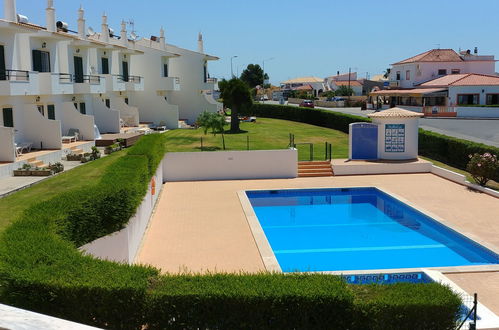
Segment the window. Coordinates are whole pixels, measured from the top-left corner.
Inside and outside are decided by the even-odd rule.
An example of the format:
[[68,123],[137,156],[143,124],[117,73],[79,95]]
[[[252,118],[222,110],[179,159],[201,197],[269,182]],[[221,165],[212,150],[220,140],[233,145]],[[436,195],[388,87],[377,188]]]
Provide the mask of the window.
[[37,108],[41,115],[43,116],[45,115],[44,106],[45,105],[37,105]]
[[106,107],[110,108],[110,99],[105,99],[105,103]]
[[438,71],[438,75],[446,75],[447,74],[447,70],[445,69],[439,69]]
[[406,70],[406,80],[410,80],[410,70]]
[[457,104],[460,105],[475,105],[479,104],[479,94],[458,94],[457,97]]
[[451,72],[451,74],[460,74],[460,69],[452,69]]
[[207,64],[205,61],[204,65],[203,80],[205,84],[207,81]]
[[51,105],[47,105],[47,113],[48,119],[53,120],[55,120],[55,106],[50,104]]
[[124,102],[128,105],[129,103],[129,99],[128,98],[124,98]]
[[82,114],[86,114],[86,106],[85,102],[82,102],[79,104],[80,108],[80,113]]
[[33,71],[42,72],[51,72],[50,63],[50,53],[45,51],[34,50],[32,51],[33,61]]
[[101,68],[102,74],[109,74],[109,60],[110,59],[103,57],[101,59]]
[[401,73],[402,72],[398,71],[396,73],[396,79],[397,81],[401,80]]
[[124,61],[122,63],[122,75],[124,83],[129,81],[129,75],[128,62]]
[[83,69],[83,58],[78,56],[74,56],[74,73],[75,83],[82,83],[84,82]]
[[499,94],[487,94],[486,97],[486,104],[489,105],[499,105]]
[[6,127],[14,127],[13,116],[13,109],[11,108],[4,108],[2,109],[3,117],[3,126]]
[[74,107],[78,110],[78,104],[76,103],[74,103]]
[[163,64],[163,77],[168,77],[168,64],[164,63],[166,64]]
[[0,80],[6,80],[6,67],[5,63],[4,46],[2,45],[0,45]]

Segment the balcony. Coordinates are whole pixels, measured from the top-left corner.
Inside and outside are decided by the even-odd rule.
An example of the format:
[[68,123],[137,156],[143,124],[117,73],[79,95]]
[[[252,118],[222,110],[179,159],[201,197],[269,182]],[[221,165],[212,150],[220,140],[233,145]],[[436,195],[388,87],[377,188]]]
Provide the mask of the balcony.
[[400,87],[400,80],[392,80],[388,81],[389,85],[389,87]]
[[158,91],[180,91],[180,78],[176,77],[161,77],[161,82],[159,86],[157,88]]
[[4,75],[0,77],[0,95],[4,96],[27,95],[36,95],[40,94],[39,89],[39,81],[38,72],[33,72],[17,70],[6,70]]
[[93,75],[83,75],[83,83],[74,83],[74,94],[101,94],[106,92],[106,78],[101,76]]
[[38,73],[39,77],[39,94],[44,95],[51,95],[74,94],[73,77],[70,73],[58,73],[42,72]]
[[218,82],[219,81],[215,78],[207,78],[206,80],[205,87],[206,85],[205,90],[215,90]]
[[126,90],[129,91],[143,91],[144,89],[144,84],[143,77],[137,76],[129,76],[128,79],[128,81],[126,81]]
[[106,91],[109,92],[116,92],[125,91],[126,89],[126,84],[121,75],[116,75],[106,74],[100,76],[105,78]]

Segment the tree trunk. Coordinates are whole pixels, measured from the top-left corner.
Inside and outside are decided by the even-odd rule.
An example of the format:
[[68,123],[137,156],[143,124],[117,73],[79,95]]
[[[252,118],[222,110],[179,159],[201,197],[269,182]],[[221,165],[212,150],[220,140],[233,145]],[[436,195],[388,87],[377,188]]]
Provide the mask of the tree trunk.
[[239,123],[238,110],[237,108],[233,106],[231,109],[231,126],[230,130],[232,133],[236,133],[240,131],[239,127]]

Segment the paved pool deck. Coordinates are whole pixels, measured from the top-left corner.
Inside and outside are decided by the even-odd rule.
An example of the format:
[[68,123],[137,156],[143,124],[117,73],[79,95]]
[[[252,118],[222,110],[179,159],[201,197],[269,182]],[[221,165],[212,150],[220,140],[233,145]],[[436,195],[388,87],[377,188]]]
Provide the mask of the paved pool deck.
[[[164,185],[157,206],[136,261],[140,263],[153,265],[166,273],[218,271],[216,272],[256,272],[265,270],[264,266],[241,205],[237,192],[242,190],[259,189],[375,186],[411,202],[411,204],[436,216],[460,231],[471,236],[480,243],[499,248],[499,199],[488,195],[470,190],[463,186],[429,173],[420,174],[397,174],[262,180],[199,181],[195,182],[169,182]],[[472,293],[473,289],[478,290],[480,285],[485,287],[480,295],[484,301],[499,301],[499,285],[488,285],[484,283],[471,283],[468,289],[464,283],[491,275],[498,282],[499,273],[478,273],[460,277],[456,275],[448,275],[456,283]],[[495,303],[494,311],[499,314],[499,304]]]

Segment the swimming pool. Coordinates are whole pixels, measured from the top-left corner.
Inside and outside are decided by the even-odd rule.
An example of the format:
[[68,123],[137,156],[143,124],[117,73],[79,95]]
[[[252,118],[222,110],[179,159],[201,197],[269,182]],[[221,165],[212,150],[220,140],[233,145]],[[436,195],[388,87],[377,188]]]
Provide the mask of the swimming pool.
[[246,191],[246,194],[250,202],[280,267],[283,272],[306,271],[334,271],[459,266],[499,264],[499,255],[491,251],[382,191],[372,187],[359,188],[305,189]]

